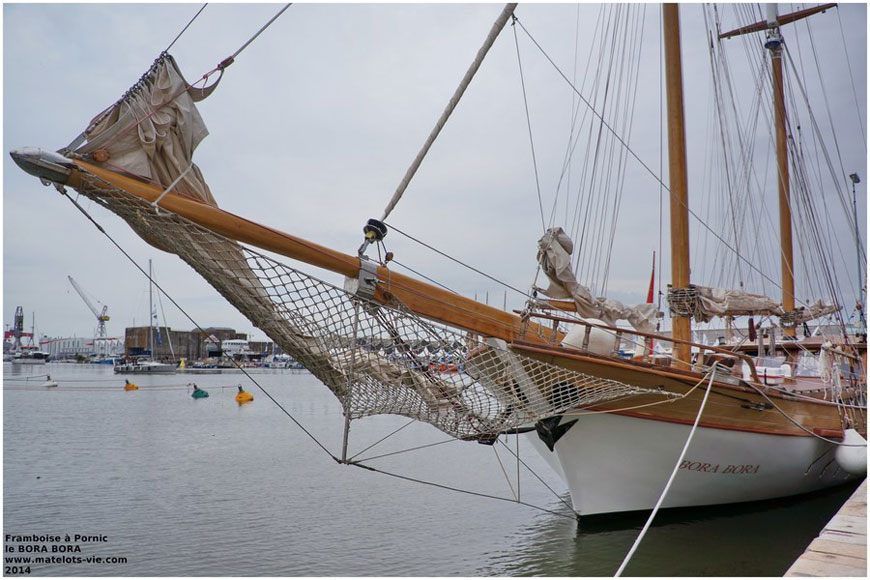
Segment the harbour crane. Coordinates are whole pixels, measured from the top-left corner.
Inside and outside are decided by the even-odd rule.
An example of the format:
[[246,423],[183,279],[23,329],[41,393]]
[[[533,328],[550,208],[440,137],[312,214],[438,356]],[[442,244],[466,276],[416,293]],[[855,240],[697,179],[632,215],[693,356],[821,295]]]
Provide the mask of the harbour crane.
[[107,306],[103,305],[100,312],[88,298],[83,290],[75,280],[70,276],[68,276],[70,283],[80,296],[97,319],[98,323],[96,338],[105,339],[106,337],[106,331],[105,324],[110,318],[107,314]]
[[23,308],[19,306],[15,309],[13,329],[4,332],[4,340],[13,339],[11,349],[15,351],[20,350],[22,346],[21,337],[29,337],[32,342],[33,334],[24,332],[24,321]]

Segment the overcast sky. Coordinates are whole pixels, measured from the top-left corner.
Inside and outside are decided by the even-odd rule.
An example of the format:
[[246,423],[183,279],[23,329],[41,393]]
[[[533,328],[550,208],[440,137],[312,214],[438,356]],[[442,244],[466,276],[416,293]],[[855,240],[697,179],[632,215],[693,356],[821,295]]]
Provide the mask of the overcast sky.
[[[501,4],[398,5],[296,4],[244,51],[227,71],[216,93],[198,106],[211,133],[194,155],[221,208],[350,254],[360,245],[365,220],[379,216],[500,11]],[[71,274],[95,301],[109,305],[109,335],[122,337],[124,327],[147,323],[148,282],[69,202],[18,169],[7,156],[10,149],[29,145],[54,150],[67,145],[99,111],[112,103],[137,80],[200,7],[192,4],[3,4],[3,321],[10,325],[15,307],[23,306],[28,328],[35,312],[37,332],[53,336],[92,336],[96,321],[66,279]],[[526,289],[532,281],[541,222],[513,30],[507,26],[389,222],[516,287]],[[866,119],[866,5],[848,4],[816,18],[813,39],[828,80],[829,104],[820,117],[844,128],[837,145],[846,173],[858,172],[864,181],[858,186],[861,233],[866,241],[866,146],[857,118]],[[630,160],[631,177],[624,193],[612,259],[609,287],[611,296],[632,303],[645,301],[652,252],[659,244],[659,186]],[[520,31],[520,48],[543,201],[548,215],[558,181],[571,114],[572,92]],[[144,267],[151,258],[157,280],[202,326],[228,326],[264,337],[178,258],[148,246],[114,215],[85,204],[112,237]],[[195,80],[245,43],[281,6],[210,4],[171,50],[189,82]],[[702,165],[710,110],[709,64],[700,6],[687,4],[682,11],[688,114],[689,164]],[[581,47],[590,41],[600,7],[532,4],[519,6],[516,14],[558,65],[571,72],[578,29]],[[647,5],[644,39],[653,54],[638,79],[655,81],[640,90],[631,141],[634,151],[657,172],[660,165],[658,58],[659,5]],[[398,259],[468,296],[490,294],[490,303],[502,304],[503,288],[444,261],[392,231],[385,242]],[[833,225],[843,236],[837,263],[846,285],[858,286],[847,218]],[[166,322],[177,330],[193,326],[163,298]],[[704,256],[693,252],[693,277],[704,275]],[[836,205],[830,193],[820,192],[823,205]],[[732,12],[723,8],[723,19],[736,27]],[[511,295],[508,308],[520,308],[521,299]],[[781,13],[804,6],[780,5]],[[844,294],[854,304],[855,290]]]

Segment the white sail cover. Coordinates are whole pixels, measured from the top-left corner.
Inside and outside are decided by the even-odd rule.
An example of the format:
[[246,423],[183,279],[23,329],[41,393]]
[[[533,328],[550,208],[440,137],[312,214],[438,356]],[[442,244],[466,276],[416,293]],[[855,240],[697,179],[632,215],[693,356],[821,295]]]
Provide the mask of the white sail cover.
[[693,315],[698,322],[708,322],[715,316],[737,316],[770,315],[781,316],[783,312],[780,304],[771,298],[761,295],[745,293],[741,291],[707,287],[694,285],[697,297],[696,311]]
[[[133,88],[113,106],[99,114],[91,123],[86,131],[87,143],[75,151],[79,154],[94,157],[94,161],[116,171],[125,171],[141,178],[148,179],[165,188],[170,185],[184,172],[183,178],[172,190],[216,206],[215,201],[198,168],[192,164],[193,151],[209,133],[194,103],[208,96],[210,90],[191,89],[171,55],[163,54]],[[102,149],[108,154],[108,161],[102,162],[94,154]]]
[[839,311],[841,307],[835,304],[825,304],[820,298],[817,302],[796,308],[789,321],[794,324],[801,324],[805,322],[835,313]]
[[538,253],[537,258],[550,283],[549,288],[540,291],[553,299],[569,299],[574,301],[578,314],[586,318],[597,318],[610,325],[615,325],[617,320],[626,320],[637,330],[643,332],[651,332],[655,331],[656,308],[654,304],[640,304],[633,306],[627,306],[616,300],[591,296],[591,291],[578,282],[571,266],[571,255],[573,251],[573,242],[561,227],[554,227],[547,230],[538,243]]

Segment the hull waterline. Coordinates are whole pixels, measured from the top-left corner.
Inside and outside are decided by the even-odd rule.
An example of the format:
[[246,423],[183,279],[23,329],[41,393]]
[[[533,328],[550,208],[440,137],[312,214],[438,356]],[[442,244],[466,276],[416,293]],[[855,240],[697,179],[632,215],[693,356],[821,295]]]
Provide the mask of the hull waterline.
[[[530,437],[533,445],[560,475],[569,489],[574,510],[581,516],[648,510],[653,509],[665,486],[691,429],[691,425],[604,413],[583,415],[556,443],[552,452],[533,433]],[[734,430],[699,427],[662,506],[666,508],[704,506],[745,502],[797,495],[845,483],[858,478],[843,471],[834,460],[835,445],[811,436],[775,435]]]

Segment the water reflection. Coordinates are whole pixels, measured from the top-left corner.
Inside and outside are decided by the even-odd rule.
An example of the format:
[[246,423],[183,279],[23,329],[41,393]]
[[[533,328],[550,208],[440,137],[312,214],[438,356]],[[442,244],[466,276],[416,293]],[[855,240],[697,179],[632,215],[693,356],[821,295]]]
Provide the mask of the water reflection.
[[[14,389],[4,383],[4,526],[6,533],[83,533],[107,535],[108,542],[84,546],[87,555],[127,557],[124,567],[49,565],[34,568],[32,576],[264,575],[269,576],[612,576],[645,521],[645,514],[584,520],[579,527],[568,509],[546,487],[523,481],[523,500],[569,517],[415,484],[337,465],[264,396],[241,407],[233,400],[243,376],[198,375],[197,385],[210,391],[210,398],[198,402],[190,397],[189,376],[135,377],[142,390],[124,392],[123,380],[101,365],[64,365],[49,363],[44,370],[61,383],[58,389]],[[661,512],[627,571],[627,575],[781,575],[853,490],[851,486],[802,498],[725,507]],[[456,442],[378,461],[378,467],[427,480],[501,496],[509,493],[501,464],[490,447]],[[341,450],[343,422],[340,403],[311,375],[258,373],[257,380],[327,449]],[[405,423],[404,418],[373,417],[354,424],[351,450],[363,449]],[[444,438],[431,428],[407,429],[394,445],[407,449]],[[521,455],[553,490],[563,489],[541,459],[530,448]]]
[[[624,576],[781,576],[855,490],[858,484],[851,484],[798,497],[713,507],[671,509],[660,512],[626,570]],[[648,513],[636,513],[588,518],[578,522],[545,514],[539,516],[523,531],[515,535],[513,550],[493,555],[484,573],[515,576],[613,576],[647,519]]]

